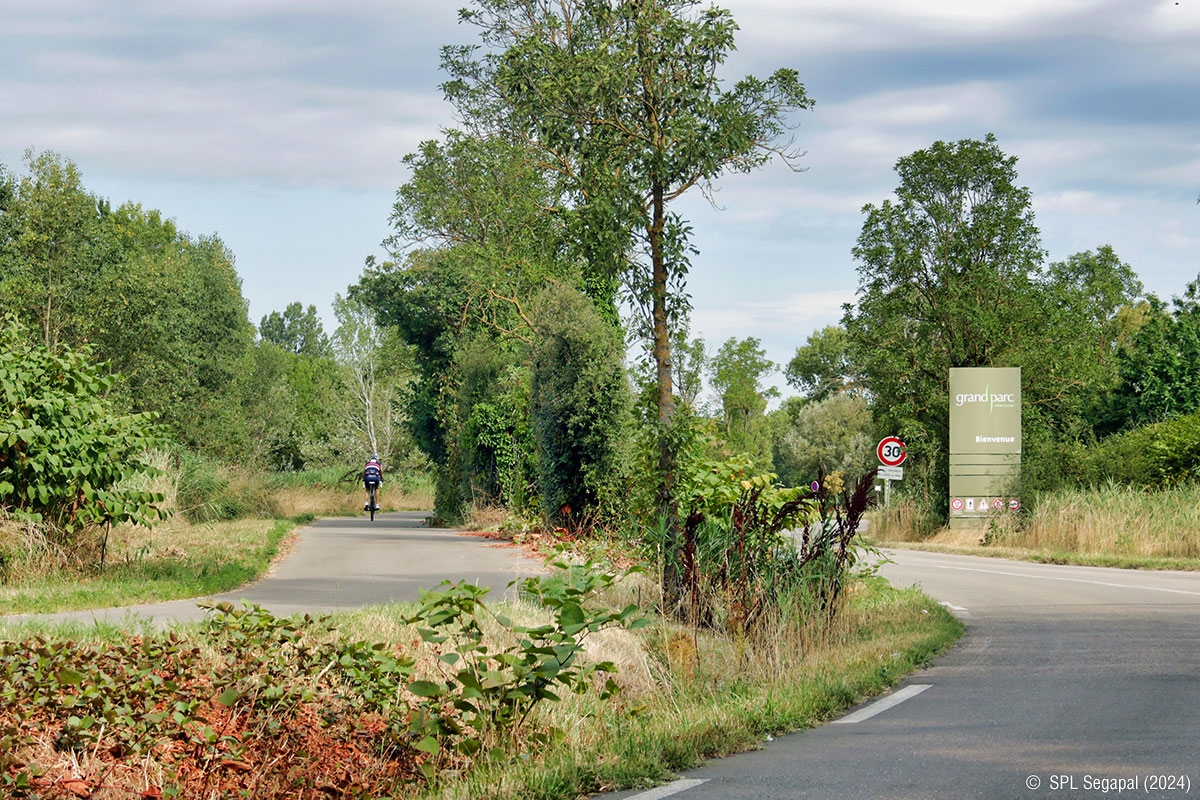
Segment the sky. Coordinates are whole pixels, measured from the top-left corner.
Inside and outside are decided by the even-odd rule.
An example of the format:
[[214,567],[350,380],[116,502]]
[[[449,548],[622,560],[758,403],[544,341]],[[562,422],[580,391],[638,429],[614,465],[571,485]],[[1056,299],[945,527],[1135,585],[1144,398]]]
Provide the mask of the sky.
[[[896,188],[895,161],[934,142],[996,135],[1001,150],[1018,158],[1019,180],[1033,191],[1035,216],[1051,261],[1109,243],[1160,298],[1179,294],[1200,269],[1200,0],[726,0],[741,30],[722,76],[731,81],[788,67],[797,70],[815,106],[795,116],[794,143],[805,152],[799,173],[779,163],[719,181],[715,208],[698,194],[679,201],[698,248],[687,285],[693,302],[692,329],[714,348],[730,337],[758,337],[772,360],[783,366],[812,332],[837,321],[859,285],[852,249],[863,224],[863,205],[881,203]],[[55,150],[79,165],[87,189],[116,203],[132,200],[160,210],[192,235],[217,233],[234,253],[253,321],[294,301],[316,305],[329,326],[333,296],[357,280],[366,256],[382,254],[396,189],[407,179],[402,157],[455,121],[439,90],[439,46],[476,41],[476,31],[457,22],[458,0],[0,0],[0,164],[21,174],[25,149]]]

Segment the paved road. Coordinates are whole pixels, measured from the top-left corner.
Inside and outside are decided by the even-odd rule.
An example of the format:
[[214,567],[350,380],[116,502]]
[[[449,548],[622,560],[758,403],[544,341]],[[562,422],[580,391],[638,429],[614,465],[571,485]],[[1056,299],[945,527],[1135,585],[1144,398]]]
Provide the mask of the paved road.
[[[1149,572],[1048,565],[897,550],[883,573],[897,585],[920,584],[933,597],[957,607],[969,630],[957,647],[895,689],[890,696],[907,699],[862,721],[833,724],[779,738],[761,750],[708,764],[683,776],[683,781],[648,792],[624,792],[612,798],[703,800],[754,798],[892,798],[1183,797],[1200,794],[1200,574]],[[1187,776],[1192,791],[1145,791],[1147,775]],[[1137,787],[1118,793],[1114,783],[1106,793],[1099,779],[1140,779]],[[866,703],[865,715],[880,708]]]
[[[517,576],[539,572],[540,563],[523,557],[512,549],[491,546],[487,540],[424,526],[428,515],[422,512],[378,513],[373,523],[364,517],[320,519],[300,530],[296,547],[267,578],[247,587],[214,597],[218,600],[254,602],[280,614],[329,611],[395,601],[418,600],[420,589],[435,587],[441,580],[466,581],[491,588],[498,595]],[[0,621],[37,619],[54,620],[117,620],[131,615],[160,624],[203,619],[204,615],[193,599],[131,607],[46,615],[0,616]]]

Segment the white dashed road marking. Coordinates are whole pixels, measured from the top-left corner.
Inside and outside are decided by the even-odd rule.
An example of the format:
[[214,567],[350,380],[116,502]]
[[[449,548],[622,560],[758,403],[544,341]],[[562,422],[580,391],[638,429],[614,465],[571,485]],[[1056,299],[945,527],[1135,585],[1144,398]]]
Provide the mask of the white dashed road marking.
[[966,619],[972,617],[967,608],[952,604],[948,602],[942,601],[940,604],[950,610],[953,614],[961,619]]

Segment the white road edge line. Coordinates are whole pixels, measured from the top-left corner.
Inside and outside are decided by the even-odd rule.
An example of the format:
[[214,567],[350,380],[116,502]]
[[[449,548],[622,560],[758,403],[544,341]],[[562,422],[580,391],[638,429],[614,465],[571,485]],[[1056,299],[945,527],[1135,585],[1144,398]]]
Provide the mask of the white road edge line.
[[861,722],[885,711],[929,689],[933,685],[922,685],[914,684],[906,687],[889,696],[875,702],[845,717],[835,720],[831,724],[851,724]]
[[929,568],[1002,575],[1037,580],[1045,580],[1077,583],[1128,589],[1159,592],[1192,596],[1200,596],[1200,592],[1149,586],[1141,586],[1075,578],[1070,578],[1053,575],[1040,575],[1025,573],[946,565],[928,564],[921,564],[919,568]]
[[671,783],[632,796],[626,800],[661,800],[705,783],[709,779],[680,779]]

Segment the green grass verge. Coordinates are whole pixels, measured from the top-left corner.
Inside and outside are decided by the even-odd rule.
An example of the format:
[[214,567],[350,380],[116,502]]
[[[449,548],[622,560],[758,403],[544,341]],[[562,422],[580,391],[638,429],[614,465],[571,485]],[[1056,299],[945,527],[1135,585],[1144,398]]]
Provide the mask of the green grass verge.
[[104,568],[94,568],[83,574],[64,570],[26,577],[0,586],[0,614],[48,613],[130,605],[205,596],[234,589],[261,577],[278,553],[281,541],[298,523],[292,520],[262,520],[248,519],[156,531],[145,534],[148,543],[113,542],[116,553]]
[[501,769],[481,768],[435,787],[425,797],[561,800],[608,790],[649,787],[673,779],[678,771],[699,765],[704,760],[756,748],[767,738],[816,725],[838,715],[847,708],[885,689],[953,644],[964,630],[961,622],[919,591],[877,586],[855,601],[857,623],[837,641],[805,658],[797,667],[772,676],[750,677],[756,670],[714,672],[702,680],[674,678],[673,684],[649,697],[638,698],[643,709],[633,714],[627,704],[599,704],[572,712],[575,729],[537,760]]
[[1046,551],[998,546],[973,546],[915,542],[895,542],[873,541],[872,545],[879,547],[961,555],[969,555],[1040,563],[1151,570],[1200,571],[1200,559],[1097,553],[1082,553],[1063,551]]

